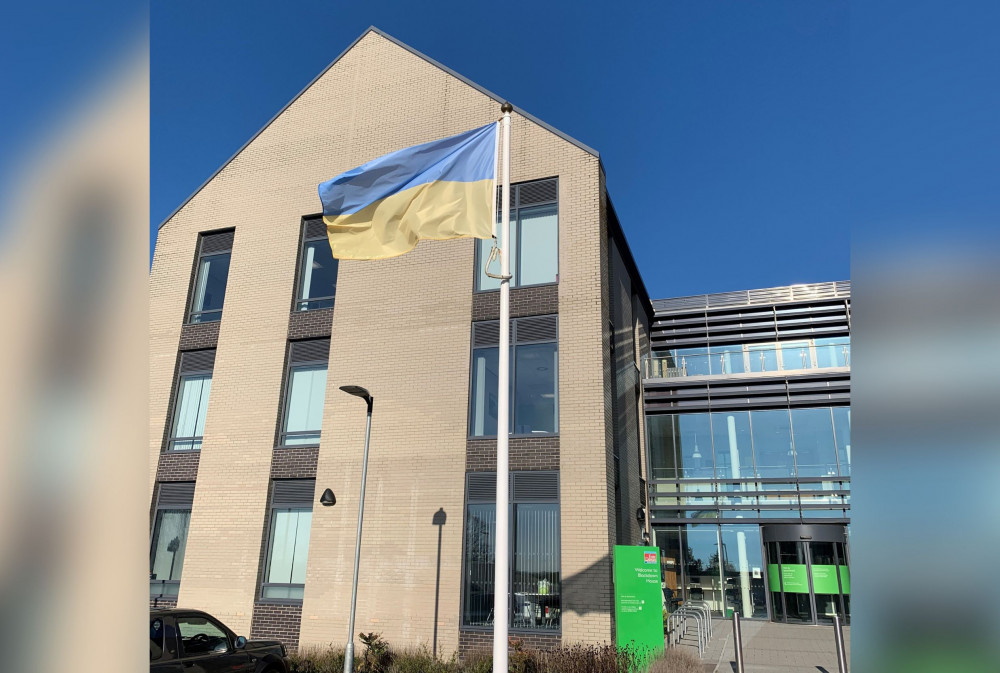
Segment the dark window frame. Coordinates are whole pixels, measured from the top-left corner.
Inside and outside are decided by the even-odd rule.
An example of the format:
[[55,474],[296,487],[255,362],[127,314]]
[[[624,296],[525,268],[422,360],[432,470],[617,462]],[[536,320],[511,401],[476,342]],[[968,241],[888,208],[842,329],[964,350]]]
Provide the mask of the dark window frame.
[[[508,433],[509,438],[558,437],[560,433],[559,357],[560,325],[558,313],[509,319],[513,325],[510,345],[512,352],[509,365],[512,391],[509,401],[509,420],[513,425],[516,403],[517,379],[516,375],[517,347],[552,343],[556,344],[555,383],[555,396],[554,401],[556,430],[552,432]],[[520,320],[547,317],[556,317],[556,335],[553,339],[535,340],[518,343],[517,325]],[[495,439],[497,434],[472,435],[474,403],[473,381],[475,356],[476,351],[495,348],[499,354],[499,345],[476,347],[474,340],[470,337],[470,361],[468,386],[467,439]],[[495,320],[474,321],[472,325],[489,323],[500,322]]]
[[202,448],[179,449],[174,447],[177,442],[203,441],[204,436],[178,437],[175,433],[180,409],[181,393],[184,381],[189,377],[203,377],[207,375],[214,380],[214,367],[211,369],[195,370],[183,372],[178,372],[173,394],[173,401],[166,445],[164,451],[172,453],[184,453],[198,451]]
[[[511,197],[510,202],[510,221],[512,229],[517,228],[515,234],[519,246],[521,240],[520,229],[521,225],[520,214],[521,210],[530,210],[538,208],[555,207],[557,220],[556,231],[556,280],[542,283],[526,284],[520,284],[519,280],[521,276],[520,269],[521,260],[520,249],[515,250],[511,260],[511,266],[514,277],[518,279],[518,283],[509,285],[513,289],[558,285],[560,272],[559,260],[560,242],[560,227],[559,222],[561,218],[559,195],[559,175],[510,184]],[[555,180],[556,200],[542,201],[520,205],[520,189],[532,184]],[[479,288],[484,260],[480,252],[480,247],[477,243],[474,258],[473,282],[474,294],[493,292],[498,292],[499,288]],[[502,214],[501,203],[501,188],[498,184],[497,191],[497,212],[498,218]],[[498,221],[497,226],[498,235],[500,225]]]
[[[184,325],[201,324],[208,322],[221,322],[223,308],[206,311],[194,311],[194,305],[201,263],[204,258],[227,254],[231,256],[235,243],[235,228],[229,228],[200,232],[198,240],[186,306]],[[207,253],[203,250],[206,237],[229,233],[233,234],[233,241],[228,250],[222,249]],[[209,314],[219,314],[215,320],[195,320],[195,316],[202,316]],[[228,291],[228,272],[227,274],[227,293]]]
[[[292,313],[299,313],[332,308],[335,302],[336,294],[336,281],[334,285],[334,294],[327,297],[316,297],[303,300],[301,296],[303,282],[304,258],[306,246],[310,242],[327,239],[327,234],[309,233],[310,225],[318,219],[322,222],[321,216],[302,217],[300,228],[298,251],[296,261],[295,281],[293,290]],[[313,306],[308,306],[308,304],[317,302],[329,302],[329,305]],[[339,271],[339,261],[334,257],[334,262],[337,266]],[[303,304],[307,305],[304,309]]]

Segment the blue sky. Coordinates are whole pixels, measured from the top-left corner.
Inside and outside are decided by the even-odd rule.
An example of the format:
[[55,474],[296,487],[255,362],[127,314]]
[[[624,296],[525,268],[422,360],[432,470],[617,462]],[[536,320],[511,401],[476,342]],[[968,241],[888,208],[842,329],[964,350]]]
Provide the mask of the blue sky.
[[[492,3],[452,2],[201,2],[176,0],[153,3],[151,17],[152,55],[152,235],[158,224],[291,98],[370,25],[374,25],[601,152],[609,190],[651,296],[660,297],[849,278],[850,226],[871,213],[880,221],[889,218],[876,207],[896,208],[883,191],[858,193],[858,176],[869,170],[874,181],[902,165],[911,140],[904,128],[879,126],[907,100],[889,99],[878,109],[885,82],[893,82],[901,94],[926,104],[927,94],[906,71],[909,63],[885,41],[868,43],[868,29],[896,28],[905,35],[907,13],[919,12],[919,3],[888,3],[860,10],[842,1],[769,0],[765,2],[698,0],[649,3],[641,9],[601,4],[521,2]],[[900,142],[900,148],[859,166],[858,143],[867,143],[866,135]],[[860,107],[859,93],[877,104],[870,118]],[[866,50],[885,57],[869,75]],[[908,191],[887,194],[905,203]],[[961,47],[961,34],[946,36]]]

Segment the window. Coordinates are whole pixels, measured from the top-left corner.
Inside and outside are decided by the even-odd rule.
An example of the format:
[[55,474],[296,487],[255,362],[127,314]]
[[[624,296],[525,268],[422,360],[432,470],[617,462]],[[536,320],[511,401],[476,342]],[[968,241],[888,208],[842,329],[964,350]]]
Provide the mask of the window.
[[297,289],[295,310],[302,311],[333,307],[338,268],[338,261],[333,258],[325,224],[322,219],[306,221],[303,226],[303,239]]
[[315,480],[275,480],[273,484],[268,547],[266,557],[266,566],[261,593],[262,599],[299,601],[303,598],[312,513],[312,502],[315,486]]
[[281,446],[319,445],[325,399],[327,371],[327,363],[329,355],[329,339],[312,340],[291,342],[289,349],[289,363],[286,381],[285,404],[279,442]]
[[[511,472],[511,497],[509,581],[511,600],[508,611],[511,628],[522,630],[559,630],[561,621],[560,527],[558,472],[538,472]],[[493,626],[495,511],[496,473],[469,473],[467,481],[467,509],[465,539],[465,580],[463,598],[463,623],[468,626],[489,627]]]
[[233,646],[228,634],[222,626],[209,618],[197,615],[184,615],[176,617],[177,631],[179,632],[183,656],[187,657],[203,654],[228,652]]
[[[510,401],[510,433],[517,435],[554,434],[558,432],[558,319],[555,315],[512,319]],[[499,321],[474,323],[470,402],[469,435],[474,437],[497,436]]]
[[234,231],[200,235],[199,254],[189,317],[189,323],[197,323],[217,321],[221,318],[229,271],[231,251],[234,238]]
[[150,594],[151,598],[164,597],[174,597],[178,595],[194,492],[194,483],[161,483],[158,487],[157,506],[155,515],[150,554]]
[[214,366],[215,350],[182,352],[178,382],[175,394],[174,412],[167,450],[197,450],[201,448]]
[[647,424],[651,473],[656,480],[692,479],[730,479],[798,477],[845,477],[850,475],[850,407],[820,407],[787,409],[676,414],[656,414],[647,416]]
[[[558,186],[556,178],[511,185],[510,214],[510,255],[511,287],[518,287],[554,283],[558,281]],[[492,246],[491,239],[480,239],[477,244],[476,267],[476,291],[498,290],[500,281],[485,275],[484,266]]]

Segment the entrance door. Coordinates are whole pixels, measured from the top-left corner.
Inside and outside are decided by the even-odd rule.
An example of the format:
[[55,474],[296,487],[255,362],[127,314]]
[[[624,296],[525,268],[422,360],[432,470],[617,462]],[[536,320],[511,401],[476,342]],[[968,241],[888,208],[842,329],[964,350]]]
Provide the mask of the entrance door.
[[788,623],[832,623],[834,615],[839,615],[843,623],[849,623],[850,576],[846,550],[846,539],[844,526],[778,525],[762,527],[762,535],[767,555],[767,572],[773,620]]

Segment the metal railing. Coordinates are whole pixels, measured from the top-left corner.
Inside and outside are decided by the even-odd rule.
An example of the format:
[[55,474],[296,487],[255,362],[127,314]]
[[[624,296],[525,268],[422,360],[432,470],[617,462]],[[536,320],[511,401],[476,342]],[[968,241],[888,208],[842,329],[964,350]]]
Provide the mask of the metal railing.
[[695,624],[696,636],[699,657],[703,657],[711,635],[711,613],[709,607],[687,603],[668,615],[666,638],[668,645],[672,646],[680,643],[687,635],[689,631],[689,620],[693,620]]
[[723,375],[846,367],[850,367],[850,343],[838,343],[809,346],[776,346],[772,348],[753,348],[704,354],[681,354],[662,357],[651,356],[643,358],[643,377],[648,378],[676,378],[692,376]]
[[652,300],[654,311],[661,312],[707,308],[754,305],[798,301],[819,300],[851,297],[851,281],[840,281],[803,284],[709,294],[687,296]]

